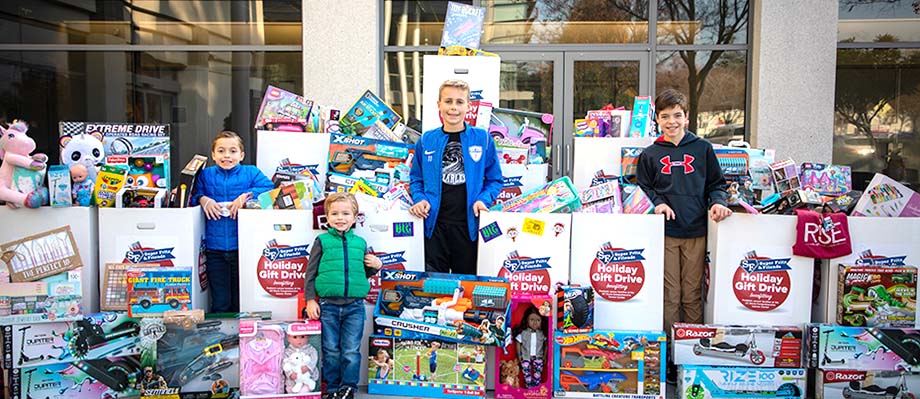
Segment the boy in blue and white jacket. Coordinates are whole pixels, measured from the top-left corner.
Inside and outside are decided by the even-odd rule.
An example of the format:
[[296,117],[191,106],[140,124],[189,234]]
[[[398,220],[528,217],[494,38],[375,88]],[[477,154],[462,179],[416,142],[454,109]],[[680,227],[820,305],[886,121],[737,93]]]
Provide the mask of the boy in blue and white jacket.
[[444,126],[424,133],[416,144],[415,157],[410,174],[410,188],[414,204],[409,210],[411,214],[425,219],[425,245],[426,271],[476,274],[478,217],[480,211],[487,211],[501,190],[503,180],[495,145],[489,133],[482,129],[466,125],[464,118],[469,109],[469,85],[460,80],[447,80],[439,88],[438,110]]
[[191,205],[201,205],[206,217],[206,233],[205,237],[207,272],[211,304],[211,312],[239,312],[239,304],[238,227],[236,217],[238,210],[244,207],[247,200],[273,188],[272,182],[255,166],[238,164],[244,158],[243,141],[234,131],[221,131],[212,142],[212,157],[216,165],[204,169],[198,176]]

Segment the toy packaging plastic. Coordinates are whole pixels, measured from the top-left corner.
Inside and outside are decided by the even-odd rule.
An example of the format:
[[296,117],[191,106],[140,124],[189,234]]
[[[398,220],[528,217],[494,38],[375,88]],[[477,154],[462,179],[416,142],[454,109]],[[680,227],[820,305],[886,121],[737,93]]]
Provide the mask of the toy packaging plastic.
[[886,371],[909,370],[920,365],[920,330],[912,329],[884,329],[877,327],[850,327],[819,324],[811,324],[807,326],[806,341],[806,366],[813,368],[821,368],[825,370],[881,370]]
[[0,259],[8,265],[12,282],[21,282],[34,281],[69,270],[75,269],[83,266],[81,258],[69,225],[8,242],[0,245]]
[[504,347],[511,339],[508,326],[510,299],[510,288],[507,278],[391,270],[382,270],[380,296],[376,304],[374,315],[376,324],[383,328],[408,330],[437,336],[446,341],[479,344]]
[[199,173],[205,166],[207,162],[207,157],[196,153],[180,172],[178,184],[175,187],[176,192],[170,196],[170,207],[177,208],[183,208],[189,206],[196,181]]
[[512,297],[511,315],[512,343],[503,349],[496,349],[495,354],[497,364],[496,368],[495,398],[500,399],[523,399],[552,398],[552,374],[553,354],[552,347],[554,332],[552,325],[552,297],[548,295],[525,295]]
[[128,310],[129,317],[158,317],[168,310],[188,310],[192,302],[192,271],[190,267],[156,267],[152,268],[129,266],[126,271]]
[[392,130],[401,118],[394,110],[370,90],[367,90],[343,116],[339,122],[339,126],[343,134],[354,136],[362,136],[378,122],[388,129]]
[[822,195],[833,196],[837,196],[845,194],[852,189],[852,183],[851,170],[850,166],[829,165],[814,163],[803,163],[801,166],[801,180],[803,189],[815,191]]
[[116,195],[125,184],[127,176],[126,175],[127,170],[118,166],[103,165],[99,172],[95,183],[94,192],[95,204],[99,207],[115,207]]
[[628,137],[654,137],[658,135],[655,129],[655,114],[654,105],[651,98],[647,96],[636,96],[634,100],[631,125],[630,125]]
[[596,330],[588,333],[570,334],[556,334],[554,346],[554,392],[556,397],[595,398],[634,398],[661,399],[665,398],[665,383],[666,335],[658,332]]
[[116,195],[115,204],[115,208],[162,208],[166,198],[166,190],[158,188],[130,187],[126,186],[121,188]]
[[837,316],[837,324],[847,326],[890,327],[915,327],[916,314],[917,267],[912,266],[885,267],[881,266],[852,266],[838,265]]
[[566,333],[579,333],[590,332],[594,327],[594,289],[589,287],[561,286],[556,289],[557,304],[556,319],[555,325],[557,330]]
[[819,370],[816,374],[815,395],[816,399],[908,399],[915,398],[917,393],[920,393],[920,373],[911,373],[900,371],[868,371],[846,370]]
[[563,177],[546,184],[534,190],[528,192],[520,196],[492,206],[491,210],[496,210],[506,212],[543,213],[570,213],[577,210],[581,207],[581,202],[576,190],[567,176]]
[[774,398],[797,399],[804,398],[806,391],[806,370],[799,368],[744,368],[693,366],[681,366],[678,378],[678,399],[752,398]]
[[368,337],[368,392],[373,395],[385,395],[416,396],[428,398],[450,398],[485,397],[485,346],[477,344],[460,343],[439,339],[430,335],[387,328],[378,328],[378,333]]
[[551,148],[548,143],[552,141],[552,131],[554,118],[553,114],[532,112],[494,107],[492,111],[492,119],[488,129],[495,141],[497,147],[508,146],[520,147],[528,149],[526,164],[551,164]]
[[853,215],[860,216],[891,217],[920,217],[920,195],[898,182],[878,172],[870,182],[853,210]]
[[73,202],[71,187],[70,173],[69,168],[65,165],[51,165],[48,170],[48,183],[50,199],[50,203],[52,207],[67,207],[72,206]]
[[672,328],[673,355],[674,363],[682,365],[767,367],[780,368],[801,368],[801,356],[803,343],[802,330],[797,327],[769,327],[717,326],[677,323]]
[[303,132],[307,131],[308,120],[313,106],[313,101],[279,88],[269,85],[266,90],[254,127],[256,130],[275,131],[284,131]]
[[320,378],[321,374],[321,326],[318,320],[300,321],[267,321],[241,320],[239,333],[240,357],[240,390],[243,398],[281,398],[288,397],[305,398],[319,398],[321,394]]
[[128,356],[90,359],[72,362],[11,369],[6,370],[9,379],[10,395],[11,399],[43,398],[92,399],[137,397],[140,393],[136,384],[141,369],[139,356]]
[[[329,145],[328,168],[330,174],[334,172],[346,175],[356,179],[363,178],[386,187],[396,182],[409,180],[409,168],[411,164],[414,152],[414,146],[399,142],[390,142],[361,137],[355,137],[342,134],[333,134]],[[327,186],[327,191],[335,191],[330,189]]]

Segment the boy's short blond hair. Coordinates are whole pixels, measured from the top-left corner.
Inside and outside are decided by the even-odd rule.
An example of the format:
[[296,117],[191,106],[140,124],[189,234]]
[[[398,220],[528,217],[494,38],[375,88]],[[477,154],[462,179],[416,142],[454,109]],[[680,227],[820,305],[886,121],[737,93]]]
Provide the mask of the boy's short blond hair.
[[225,130],[218,133],[214,138],[212,142],[212,152],[215,150],[218,140],[228,138],[236,140],[241,152],[244,152],[244,145],[242,140],[240,136],[236,133],[229,130]]
[[330,205],[337,202],[346,202],[350,204],[356,216],[359,210],[359,206],[356,198],[352,194],[345,192],[333,192],[335,193],[328,194],[324,203],[324,210],[327,217],[329,216]]
[[465,81],[457,79],[451,79],[444,81],[441,85],[439,89],[439,94],[438,101],[440,101],[442,92],[444,88],[450,87],[459,89],[465,91],[468,99],[470,94],[470,89],[469,84]]

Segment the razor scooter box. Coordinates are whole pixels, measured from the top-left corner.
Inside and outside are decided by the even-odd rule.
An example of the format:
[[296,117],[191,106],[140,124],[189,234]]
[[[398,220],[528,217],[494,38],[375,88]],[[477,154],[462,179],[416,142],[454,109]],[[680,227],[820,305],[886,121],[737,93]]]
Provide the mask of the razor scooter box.
[[802,329],[795,327],[716,326],[678,323],[673,326],[672,335],[674,347],[674,364],[687,365],[768,367],[801,368],[802,339]]

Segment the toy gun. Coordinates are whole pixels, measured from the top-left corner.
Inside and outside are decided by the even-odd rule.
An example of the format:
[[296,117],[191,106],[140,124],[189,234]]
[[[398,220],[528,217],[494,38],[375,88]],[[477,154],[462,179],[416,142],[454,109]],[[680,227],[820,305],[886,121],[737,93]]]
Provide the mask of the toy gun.
[[380,300],[384,301],[381,307],[385,315],[399,317],[402,312],[405,308],[414,309],[420,309],[430,305],[432,300],[437,295],[425,296],[416,294],[418,287],[403,285],[398,285],[391,289],[384,290]]
[[231,335],[223,339],[218,343],[204,347],[201,352],[192,362],[188,364],[178,376],[179,385],[184,385],[197,376],[203,373],[211,374],[229,367],[228,362],[221,362],[219,356],[224,350],[239,346],[239,335]]
[[334,154],[330,163],[334,170],[340,173],[348,174],[352,174],[356,168],[362,170],[371,170],[382,169],[386,167],[387,163],[391,158],[382,157],[371,151],[350,148],[343,151],[338,151]]

